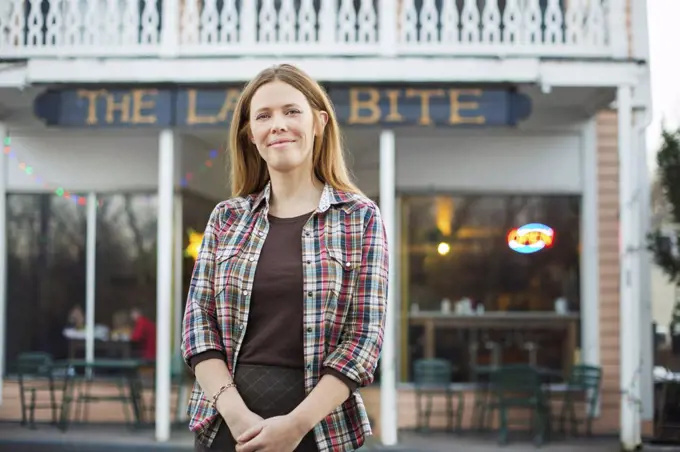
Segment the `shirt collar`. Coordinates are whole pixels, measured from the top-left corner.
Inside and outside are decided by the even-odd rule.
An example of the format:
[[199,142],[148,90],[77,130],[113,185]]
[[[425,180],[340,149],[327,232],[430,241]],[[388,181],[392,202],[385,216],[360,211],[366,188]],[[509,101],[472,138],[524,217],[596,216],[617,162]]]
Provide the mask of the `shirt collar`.
[[[349,202],[354,198],[353,194],[340,191],[335,189],[330,184],[325,183],[316,212],[322,213],[328,210],[331,206],[343,204]],[[255,212],[263,203],[268,211],[269,207],[269,202],[271,194],[271,183],[269,180],[264,188],[260,193],[256,194],[252,202],[251,210]]]

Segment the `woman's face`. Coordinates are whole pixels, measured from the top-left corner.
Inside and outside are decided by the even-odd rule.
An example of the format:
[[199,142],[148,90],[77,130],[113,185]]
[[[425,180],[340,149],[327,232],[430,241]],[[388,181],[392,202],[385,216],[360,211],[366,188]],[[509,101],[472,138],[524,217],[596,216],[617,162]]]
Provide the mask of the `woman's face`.
[[308,168],[311,172],[312,164],[312,153],[315,134],[320,136],[327,121],[327,112],[315,112],[302,92],[283,82],[275,81],[260,87],[253,96],[250,107],[250,127],[251,139],[257,148],[260,155],[266,163],[270,172],[288,173],[294,170]]

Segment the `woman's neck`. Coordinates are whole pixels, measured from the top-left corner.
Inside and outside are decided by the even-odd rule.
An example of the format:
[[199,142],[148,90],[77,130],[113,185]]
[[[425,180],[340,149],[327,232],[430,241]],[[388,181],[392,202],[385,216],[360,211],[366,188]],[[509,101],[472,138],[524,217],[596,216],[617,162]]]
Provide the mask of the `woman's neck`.
[[307,177],[299,177],[293,174],[286,174],[270,173],[271,186],[270,205],[269,212],[272,216],[283,218],[299,216],[312,211],[318,207],[319,200],[324,187],[323,183],[311,174]]

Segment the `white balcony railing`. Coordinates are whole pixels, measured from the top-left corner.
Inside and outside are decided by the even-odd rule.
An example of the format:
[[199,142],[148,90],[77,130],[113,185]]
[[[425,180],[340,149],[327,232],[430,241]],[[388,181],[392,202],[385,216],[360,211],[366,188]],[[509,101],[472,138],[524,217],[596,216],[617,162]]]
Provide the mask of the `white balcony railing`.
[[303,55],[308,56],[375,55],[430,55],[507,56],[600,57],[626,56],[625,0],[0,0],[0,58],[60,57],[213,56]]

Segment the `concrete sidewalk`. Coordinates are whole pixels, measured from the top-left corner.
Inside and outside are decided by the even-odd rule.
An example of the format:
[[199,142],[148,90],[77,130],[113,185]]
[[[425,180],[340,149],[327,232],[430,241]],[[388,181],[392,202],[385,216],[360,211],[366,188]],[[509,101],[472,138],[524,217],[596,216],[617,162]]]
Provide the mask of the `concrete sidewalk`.
[[[155,442],[152,429],[131,430],[119,425],[75,425],[65,433],[46,425],[41,425],[35,430],[30,430],[15,423],[0,423],[0,452],[193,452],[193,437],[185,427],[173,431],[171,439],[166,443]],[[417,434],[411,431],[402,431],[399,435],[399,446],[392,448],[386,448],[381,445],[378,438],[371,438],[361,452],[528,452],[532,451],[549,452],[620,452],[617,438],[563,440],[558,438],[536,449],[530,439],[521,434],[510,438],[511,442],[506,446],[498,446],[495,435],[483,437],[470,433],[459,435],[451,435],[440,433]],[[680,452],[680,446],[644,447],[644,452]]]
[[[533,450],[544,452],[621,452],[617,438],[559,439],[545,444],[536,449],[530,438],[519,436],[515,438],[510,438],[510,443],[504,446],[499,446],[494,435],[487,437],[468,435],[449,435],[440,433],[418,434],[411,432],[399,432],[399,446],[392,448],[387,448],[379,444],[379,440],[375,437],[361,450],[407,452],[528,452]],[[680,445],[672,446],[652,446],[646,445],[642,450],[652,452],[680,452]]]

